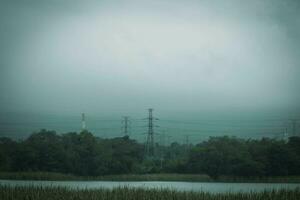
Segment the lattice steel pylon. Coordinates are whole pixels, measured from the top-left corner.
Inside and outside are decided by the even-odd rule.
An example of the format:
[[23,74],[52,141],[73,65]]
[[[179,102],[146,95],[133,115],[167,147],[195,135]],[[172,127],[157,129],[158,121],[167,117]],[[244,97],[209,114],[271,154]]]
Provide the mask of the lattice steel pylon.
[[148,130],[147,134],[146,149],[146,157],[150,158],[155,156],[155,152],[154,137],[154,126],[153,121],[158,119],[156,118],[154,118],[153,115],[153,109],[151,108],[149,109],[148,110],[149,114],[148,115]]

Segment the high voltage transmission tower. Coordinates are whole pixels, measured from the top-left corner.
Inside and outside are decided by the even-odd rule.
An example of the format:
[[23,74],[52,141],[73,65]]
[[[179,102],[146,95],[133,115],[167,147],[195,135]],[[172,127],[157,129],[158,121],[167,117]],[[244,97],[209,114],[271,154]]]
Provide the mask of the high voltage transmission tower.
[[154,120],[158,120],[158,119],[153,117],[153,109],[151,108],[149,109],[148,110],[149,114],[148,115],[148,130],[147,134],[146,149],[146,157],[151,158],[153,158],[155,154],[154,137]]
[[122,129],[123,133],[125,136],[129,136],[130,124],[130,120],[129,116],[124,116],[122,122],[123,126]]

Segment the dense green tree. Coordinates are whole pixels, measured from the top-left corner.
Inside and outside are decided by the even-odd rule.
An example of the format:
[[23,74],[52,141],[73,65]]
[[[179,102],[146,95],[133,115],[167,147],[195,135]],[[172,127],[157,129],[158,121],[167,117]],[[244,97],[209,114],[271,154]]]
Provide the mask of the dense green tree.
[[0,171],[43,171],[67,173],[84,176],[93,176],[113,174],[148,173],[192,173],[207,174],[214,178],[217,178],[222,175],[231,176],[277,176],[300,175],[300,137],[292,137],[287,141],[264,138],[257,140],[246,140],[233,137],[211,137],[208,141],[204,141],[194,146],[180,144],[175,142],[168,146],[162,146],[156,143],[156,156],[151,159],[144,157],[144,146],[136,141],[126,137],[120,137],[109,139],[104,139],[96,137],[91,133],[87,131],[58,134],[54,131],[42,130],[21,141],[14,141],[8,138],[0,138]]
[[300,145],[300,143],[294,139],[287,144],[285,142],[272,139],[263,138],[262,140],[249,140],[247,141],[235,138],[223,137],[217,137],[215,138],[211,138],[206,142],[200,143],[191,151],[187,165],[188,171],[196,173],[205,173],[215,178],[221,175],[248,176],[282,176],[299,174],[299,154],[297,154],[297,150],[291,147],[297,148],[296,144]]
[[13,155],[17,145],[17,143],[13,141],[9,138],[5,137],[1,137],[3,138],[0,138],[0,170],[3,171],[9,171],[12,167],[13,162],[12,155]]

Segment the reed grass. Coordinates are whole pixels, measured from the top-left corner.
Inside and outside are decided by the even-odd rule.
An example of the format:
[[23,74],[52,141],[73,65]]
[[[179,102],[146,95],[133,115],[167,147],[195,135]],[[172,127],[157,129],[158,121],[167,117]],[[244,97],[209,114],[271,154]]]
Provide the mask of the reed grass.
[[59,187],[44,187],[22,186],[13,187],[0,185],[0,199],[3,200],[70,200],[299,200],[300,196],[300,189],[290,190],[285,190],[244,193],[218,193],[196,192],[182,192],[165,189],[152,189],[130,188],[100,189],[70,189]]

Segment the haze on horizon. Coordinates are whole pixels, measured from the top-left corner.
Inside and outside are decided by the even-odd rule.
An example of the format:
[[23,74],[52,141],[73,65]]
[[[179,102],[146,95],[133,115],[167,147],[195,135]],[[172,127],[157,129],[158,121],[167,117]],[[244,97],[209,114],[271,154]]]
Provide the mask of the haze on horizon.
[[107,113],[117,111],[144,112],[149,106],[158,110],[173,111],[225,111],[241,110],[250,111],[275,110],[299,112],[300,60],[300,2],[296,0],[263,0],[243,1],[239,0],[213,1],[204,0],[181,1],[177,0],[143,1],[79,1],[63,0],[46,1],[31,0],[27,1],[3,0],[0,3],[0,21],[1,25],[0,36],[0,112],[34,112],[38,113],[49,112],[61,114],[70,112]]

